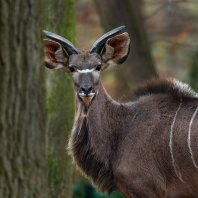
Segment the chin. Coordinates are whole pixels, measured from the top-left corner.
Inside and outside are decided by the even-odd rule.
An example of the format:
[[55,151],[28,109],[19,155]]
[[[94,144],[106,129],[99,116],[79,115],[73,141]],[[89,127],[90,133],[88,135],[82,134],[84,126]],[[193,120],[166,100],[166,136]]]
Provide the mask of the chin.
[[95,96],[95,94],[90,96],[89,95],[87,96],[80,96],[79,94],[80,99],[83,101],[86,106],[88,106],[93,100]]

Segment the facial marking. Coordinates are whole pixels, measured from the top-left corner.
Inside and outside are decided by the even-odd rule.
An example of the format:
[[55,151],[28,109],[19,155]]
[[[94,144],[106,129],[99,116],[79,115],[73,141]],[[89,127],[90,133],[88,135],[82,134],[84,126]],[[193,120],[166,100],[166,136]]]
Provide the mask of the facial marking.
[[77,72],[82,73],[89,73],[93,71],[94,71],[94,67],[93,69],[89,69],[81,70],[77,69]]
[[96,94],[92,92],[87,95],[84,93],[79,93],[79,96],[82,97],[92,97]]

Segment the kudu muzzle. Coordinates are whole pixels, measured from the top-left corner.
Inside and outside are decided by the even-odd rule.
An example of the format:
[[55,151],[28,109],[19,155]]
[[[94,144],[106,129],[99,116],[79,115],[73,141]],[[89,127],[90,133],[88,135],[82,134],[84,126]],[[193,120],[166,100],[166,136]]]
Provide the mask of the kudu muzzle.
[[90,85],[85,85],[81,86],[81,93],[79,94],[81,97],[85,97],[94,96],[95,94],[96,93],[92,93],[92,86]]

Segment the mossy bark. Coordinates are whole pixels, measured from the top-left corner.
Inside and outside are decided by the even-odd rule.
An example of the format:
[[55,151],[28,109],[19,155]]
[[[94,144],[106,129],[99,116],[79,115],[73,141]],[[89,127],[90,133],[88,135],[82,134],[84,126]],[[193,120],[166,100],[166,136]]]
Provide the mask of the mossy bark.
[[116,74],[120,84],[122,84],[122,89],[126,91],[129,87],[128,86],[148,79],[152,76],[158,76],[155,69],[153,60],[151,55],[151,51],[147,37],[141,13],[142,5],[142,0],[122,0],[124,1],[116,0],[94,0],[100,16],[101,22],[106,32],[112,29],[122,25],[127,25],[125,30],[129,33],[131,40],[131,45],[130,53],[126,62],[121,66],[117,70]]
[[[46,68],[47,78],[47,137],[47,152],[48,170],[49,176],[50,186],[52,197],[71,198],[72,196],[72,163],[71,159],[68,155],[67,150],[68,139],[71,132],[74,116],[74,100],[72,80],[70,75],[60,70],[53,71]],[[51,0],[47,0],[48,3],[46,3],[47,11],[46,25],[44,28],[49,31],[54,32],[64,37],[74,43],[75,35],[74,7],[74,0],[59,0],[55,1]]]
[[16,0],[1,0],[0,3],[0,88],[0,175],[0,198],[49,198],[46,167],[45,152],[45,110],[46,112],[45,103],[46,99],[45,94],[45,73],[43,65],[42,29],[43,21],[42,11],[43,5],[39,0],[28,0],[24,1]]

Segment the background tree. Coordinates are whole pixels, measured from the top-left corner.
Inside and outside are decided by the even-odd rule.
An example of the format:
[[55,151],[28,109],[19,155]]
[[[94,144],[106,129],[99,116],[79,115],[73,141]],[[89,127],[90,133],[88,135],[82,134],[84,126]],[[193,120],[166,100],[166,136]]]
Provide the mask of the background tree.
[[[72,83],[71,76],[59,70],[58,71],[54,71],[46,69],[47,75],[47,136],[47,156],[48,168],[50,187],[52,197],[58,198],[56,197],[71,198],[72,196],[72,170],[73,172],[72,162],[68,154],[66,149],[73,122],[74,116],[74,103],[73,88]],[[74,6],[74,0],[59,0],[55,1],[51,0],[46,0],[46,21],[44,29],[61,35],[69,40],[74,44],[75,34]]]
[[5,198],[49,198],[49,194],[47,182],[47,177],[45,155],[45,107],[45,79],[43,63],[42,29],[43,23],[43,18],[42,14],[44,6],[39,0],[28,0],[24,1],[16,0],[9,1],[5,0],[0,0],[0,25],[1,29],[0,36],[0,41],[1,45],[0,50],[0,151],[0,197]]
[[[42,41],[43,37],[42,30],[46,29],[62,35],[74,42],[74,0],[60,0],[56,1],[48,0],[42,1],[34,0],[21,1],[17,0],[11,1],[4,0],[0,2],[0,24],[1,28],[0,39],[1,44],[0,53],[0,147],[1,151],[0,156],[0,196],[5,198],[9,197],[37,197],[41,198],[58,197],[72,197],[72,187],[71,182],[72,176],[72,170],[71,161],[68,157],[66,151],[67,139],[70,132],[73,121],[73,93],[71,79],[62,72],[50,72],[47,76],[47,101],[45,91],[45,72]],[[47,106],[47,126],[46,123],[46,104]]]
[[129,56],[125,64],[124,70],[123,67],[118,67],[116,75],[117,75],[116,79],[118,79],[120,84],[122,84],[122,90],[127,90],[129,86],[135,83],[148,79],[152,76],[156,76],[157,74],[154,65],[153,59],[152,59],[150,47],[148,42],[142,16],[142,0],[125,0],[121,1],[117,0],[94,0],[99,13],[101,23],[104,28],[105,32],[110,30],[121,25],[126,25],[126,30],[129,34],[131,39],[131,48]]

